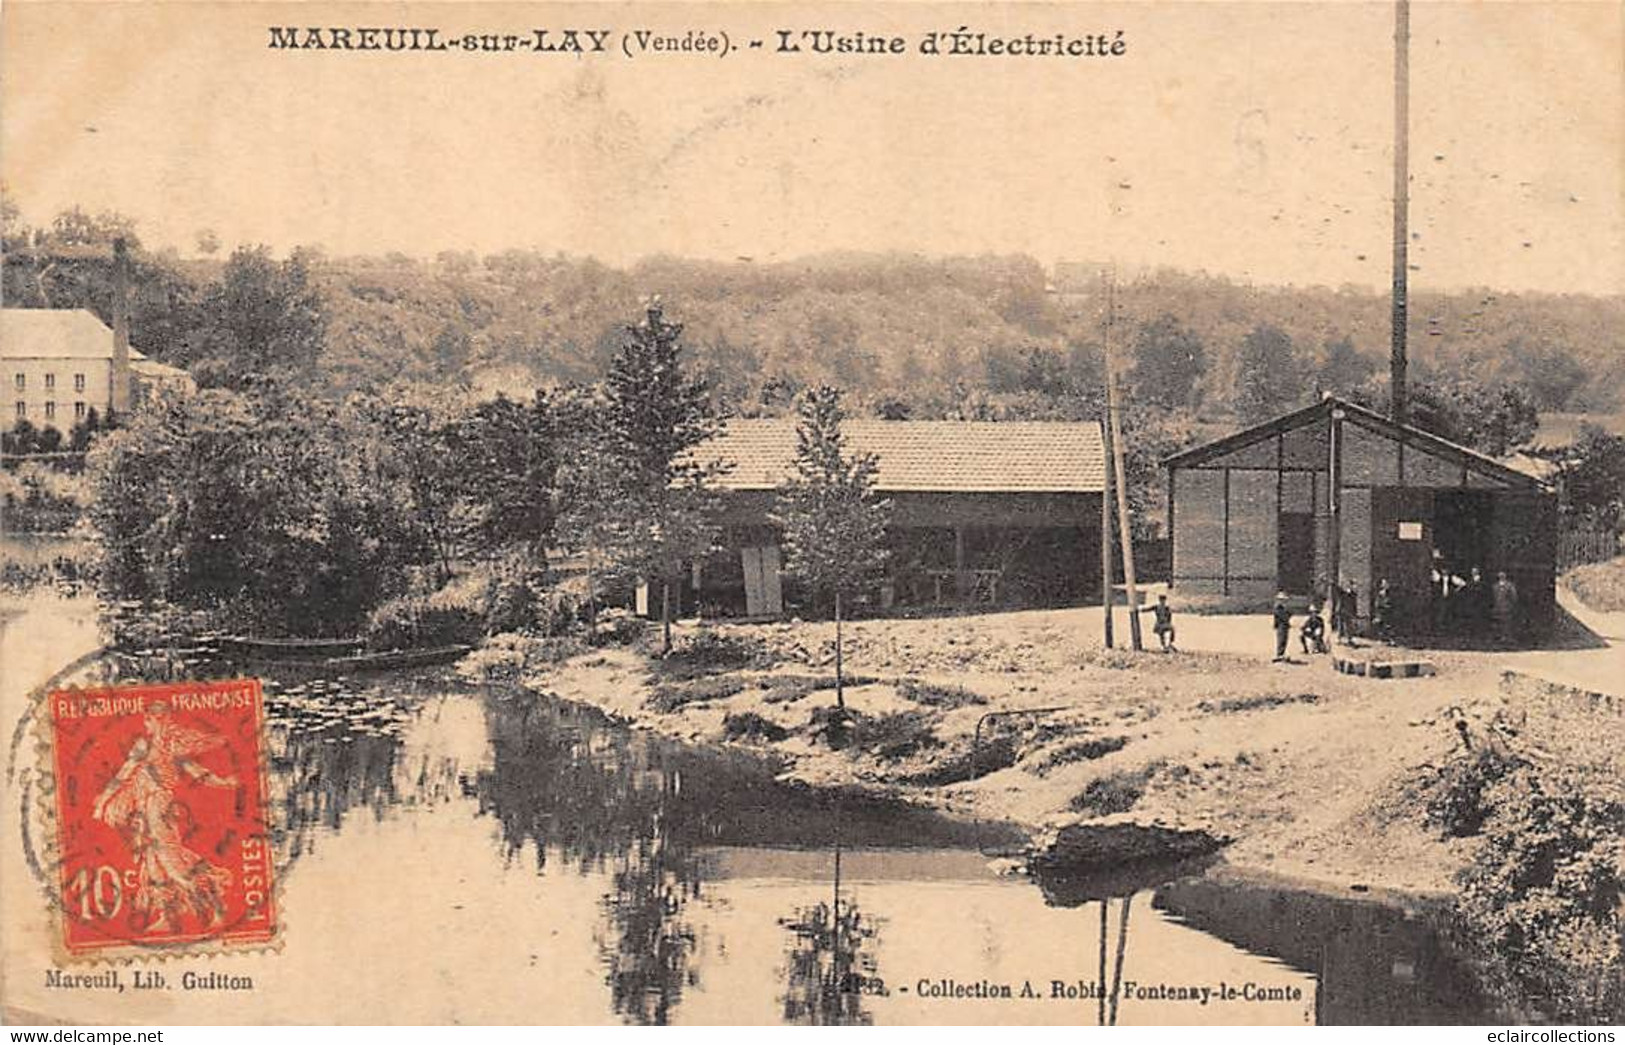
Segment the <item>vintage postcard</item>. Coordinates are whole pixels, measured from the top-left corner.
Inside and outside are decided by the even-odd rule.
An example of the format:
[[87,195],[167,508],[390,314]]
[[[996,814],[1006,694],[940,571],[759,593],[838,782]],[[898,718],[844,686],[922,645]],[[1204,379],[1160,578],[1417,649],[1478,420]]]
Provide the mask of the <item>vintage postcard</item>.
[[0,1019],[15,1024],[217,1025],[1616,1025],[1625,1015],[1625,12],[1612,2],[619,3],[17,2],[0,9],[0,709],[6,741],[0,834]]

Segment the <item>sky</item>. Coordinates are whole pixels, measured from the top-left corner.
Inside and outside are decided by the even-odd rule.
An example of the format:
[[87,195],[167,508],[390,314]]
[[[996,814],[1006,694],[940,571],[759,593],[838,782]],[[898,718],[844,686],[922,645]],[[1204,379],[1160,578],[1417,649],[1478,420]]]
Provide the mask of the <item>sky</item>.
[[[835,250],[894,250],[929,254],[1028,253],[1046,264],[1071,260],[1202,270],[1260,283],[1386,286],[1390,277],[1393,9],[1389,3],[1230,3],[785,5],[69,3],[22,0],[0,9],[0,180],[31,222],[74,204],[132,215],[145,242],[194,253],[198,229],[213,229],[226,244],[319,245],[334,254],[535,248],[625,263],[650,254],[770,261]],[[1625,292],[1625,11],[1617,3],[1415,3],[1411,14],[1412,287]],[[669,33],[726,31],[738,50],[727,56],[292,52],[267,47],[271,26],[436,26],[443,35],[584,28]],[[1122,32],[1126,53],[1110,58],[930,58],[913,51],[922,34],[964,26],[1009,36]],[[910,52],[902,56],[775,54],[774,30],[828,29],[904,35]]]

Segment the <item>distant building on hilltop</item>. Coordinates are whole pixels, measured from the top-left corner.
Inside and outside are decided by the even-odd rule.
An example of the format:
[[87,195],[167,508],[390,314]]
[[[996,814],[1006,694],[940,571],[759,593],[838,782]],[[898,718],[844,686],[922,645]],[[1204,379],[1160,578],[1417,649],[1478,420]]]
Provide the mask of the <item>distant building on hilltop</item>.
[[152,360],[132,348],[128,350],[127,372],[120,373],[115,333],[90,312],[82,309],[0,309],[0,378],[9,394],[5,402],[3,427],[8,429],[25,419],[38,429],[50,427],[65,433],[87,417],[92,408],[103,418],[120,397],[120,381],[126,383],[126,400],[135,407],[161,389],[194,390],[194,380],[185,371]]

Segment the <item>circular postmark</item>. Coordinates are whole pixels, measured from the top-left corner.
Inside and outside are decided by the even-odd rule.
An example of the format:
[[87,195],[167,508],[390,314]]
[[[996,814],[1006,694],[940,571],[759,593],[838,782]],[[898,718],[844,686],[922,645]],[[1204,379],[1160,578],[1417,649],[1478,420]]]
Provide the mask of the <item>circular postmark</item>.
[[[18,786],[23,857],[61,922],[59,941],[68,958],[174,954],[273,945],[278,933],[277,884],[292,861],[275,858],[268,818],[263,696],[254,678],[62,688],[107,654],[101,649],[71,662],[33,692],[13,734],[8,779]],[[36,758],[24,757],[33,735]]]

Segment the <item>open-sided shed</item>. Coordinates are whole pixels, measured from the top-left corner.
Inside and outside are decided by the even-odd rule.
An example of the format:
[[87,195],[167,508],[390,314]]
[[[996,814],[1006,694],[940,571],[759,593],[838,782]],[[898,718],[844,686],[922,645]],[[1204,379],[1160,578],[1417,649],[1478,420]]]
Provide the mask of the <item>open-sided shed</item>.
[[[1099,523],[1106,462],[1098,423],[851,420],[842,426],[850,450],[877,456],[877,490],[892,503],[889,565],[877,591],[867,594],[879,608],[957,604],[1020,606],[1077,604],[1099,599]],[[715,481],[723,496],[724,551],[697,565],[679,597],[685,610],[692,606],[707,616],[759,618],[779,616],[798,593],[786,591],[779,535],[770,520],[777,489],[793,475],[796,440],[795,419],[732,419],[722,433],[699,449],[699,456],[728,463],[730,470]]]
[[1492,631],[1493,588],[1502,572],[1515,585],[1515,628],[1524,636],[1544,634],[1553,622],[1555,497],[1540,481],[1411,425],[1403,425],[1345,400],[1330,399],[1166,459],[1173,587],[1181,593],[1225,596],[1247,601],[1267,599],[1277,591],[1324,600],[1334,579],[1356,591],[1360,616],[1369,621],[1376,591],[1386,580],[1392,608],[1387,623],[1403,633],[1477,633]]

